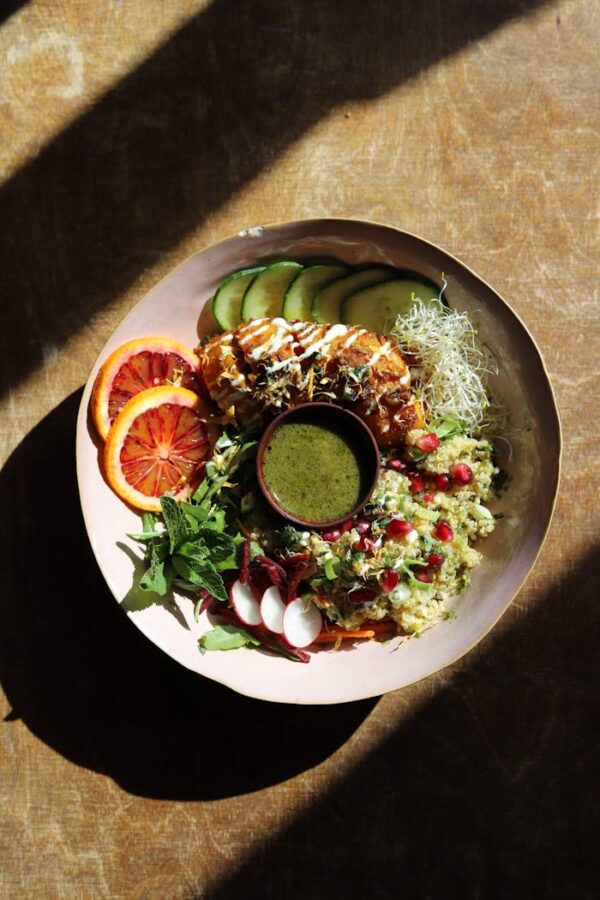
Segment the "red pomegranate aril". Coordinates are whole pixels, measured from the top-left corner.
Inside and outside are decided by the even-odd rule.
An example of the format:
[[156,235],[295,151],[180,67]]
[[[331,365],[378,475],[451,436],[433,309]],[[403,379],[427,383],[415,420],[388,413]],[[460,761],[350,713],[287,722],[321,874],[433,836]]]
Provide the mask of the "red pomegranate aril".
[[402,519],[393,519],[387,524],[386,531],[387,536],[393,539],[402,538],[412,531],[412,526],[410,522]]
[[428,556],[428,567],[435,570],[439,569],[443,564],[445,560],[444,556],[441,554],[433,553]]
[[440,446],[440,441],[436,433],[431,432],[422,435],[417,438],[416,443],[417,448],[423,452],[428,453],[435,451]]
[[432,583],[433,579],[433,575],[427,566],[414,572],[414,577],[421,582],[426,583]]
[[424,490],[425,486],[425,482],[423,477],[417,473],[409,472],[407,476],[410,482],[410,489],[411,493],[418,493]]
[[429,493],[425,493],[423,497],[423,502],[426,503],[430,503],[434,501],[434,499],[433,495]]
[[341,535],[341,531],[338,529],[333,529],[323,532],[321,536],[324,541],[329,542],[334,542],[338,540]]
[[371,529],[371,524],[368,520],[364,519],[358,519],[354,526],[361,535],[369,533]]
[[448,543],[452,541],[454,537],[454,533],[449,523],[444,520],[440,520],[433,529],[433,535],[439,540],[444,543]]
[[360,588],[350,592],[348,595],[348,600],[352,603],[358,605],[368,604],[373,601],[375,597],[375,593],[373,590],[366,588]]
[[354,527],[354,523],[352,519],[348,519],[340,526],[340,530],[342,534],[346,533]]
[[362,535],[352,546],[353,551],[363,552],[367,552],[373,548],[376,544],[377,540],[373,538],[366,535]]
[[443,491],[447,491],[451,486],[451,479],[449,475],[444,473],[434,475],[434,482],[438,490]]
[[450,473],[456,484],[463,485],[467,485],[472,481],[473,477],[472,469],[466,464],[462,463],[457,463],[451,467]]
[[394,589],[397,585],[399,580],[399,574],[393,569],[387,568],[381,573],[380,582],[381,586],[384,592],[388,593]]
[[393,459],[388,462],[388,467],[395,471],[400,471],[398,472],[404,471],[406,467],[406,463],[399,459]]

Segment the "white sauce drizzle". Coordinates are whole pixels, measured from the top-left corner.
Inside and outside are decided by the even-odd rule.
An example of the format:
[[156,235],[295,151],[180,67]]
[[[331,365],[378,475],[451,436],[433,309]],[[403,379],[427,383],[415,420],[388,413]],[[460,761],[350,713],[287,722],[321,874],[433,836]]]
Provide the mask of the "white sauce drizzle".
[[325,353],[333,340],[347,333],[347,326],[340,324],[336,324],[330,328],[320,340],[318,340],[308,347],[297,359],[301,361],[320,351]]
[[343,349],[348,349],[356,340],[359,336],[365,333],[365,329],[359,329],[350,334],[350,335],[344,343],[343,345]]
[[373,354],[367,364],[368,366],[372,367],[379,359],[382,355],[386,355],[390,348],[390,342],[386,342]]

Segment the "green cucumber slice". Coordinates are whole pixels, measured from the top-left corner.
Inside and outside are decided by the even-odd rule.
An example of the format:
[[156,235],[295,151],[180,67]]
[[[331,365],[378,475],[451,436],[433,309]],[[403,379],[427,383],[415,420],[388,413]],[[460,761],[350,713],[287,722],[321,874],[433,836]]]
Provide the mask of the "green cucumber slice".
[[347,297],[342,304],[342,320],[344,324],[362,326],[375,333],[385,334],[394,323],[397,316],[408,311],[413,301],[413,294],[426,302],[438,298],[440,289],[434,284],[426,279],[418,280],[411,278],[397,278],[364,288]]
[[350,272],[346,266],[338,265],[317,264],[306,268],[297,275],[290,285],[285,295],[282,310],[285,319],[312,322],[311,308],[314,297],[322,288]]
[[242,301],[241,316],[244,321],[256,318],[281,316],[284,296],[290,283],[303,268],[300,264],[292,261],[284,261],[269,265],[263,272],[259,273],[246,289]]
[[221,282],[212,300],[211,309],[213,317],[219,326],[224,330],[234,329],[240,324],[242,299],[247,288],[257,275],[265,270],[264,266],[236,271]]
[[381,266],[377,266],[356,271],[331,283],[315,295],[312,305],[312,314],[315,322],[323,324],[334,324],[340,322],[341,308],[344,300],[359,289],[391,278],[394,273],[393,269]]

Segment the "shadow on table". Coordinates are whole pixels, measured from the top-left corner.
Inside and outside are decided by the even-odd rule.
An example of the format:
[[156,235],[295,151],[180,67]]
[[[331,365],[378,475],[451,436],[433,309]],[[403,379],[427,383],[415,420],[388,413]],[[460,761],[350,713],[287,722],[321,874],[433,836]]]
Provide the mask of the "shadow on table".
[[292,707],[248,699],[184,669],[151,644],[126,617],[107,590],[88,543],[78,501],[74,454],[75,422],[81,391],[75,392],[40,423],[19,445],[0,474],[0,493],[2,560],[2,599],[0,607],[0,679],[13,710],[2,727],[11,728],[10,722],[20,718],[37,737],[71,761],[110,776],[128,792],[148,797],[193,800],[237,795],[277,783],[319,763],[345,742],[374,707],[374,700],[333,707]]
[[25,6],[28,0],[2,0],[2,4],[0,7],[0,26],[13,15],[22,7]]
[[410,718],[285,829],[269,838],[238,869],[200,896],[209,900],[236,900],[241,896],[339,900],[371,898],[445,898],[588,900],[598,896],[597,837],[599,832],[598,731],[600,552],[598,545],[560,584],[549,585],[547,596],[532,609],[518,615],[518,625],[472,650],[463,669]]
[[[3,345],[0,393],[6,392],[39,366],[45,356],[82,328],[92,316],[116,298],[150,266],[238,192],[329,113],[352,102],[378,97],[511,19],[541,5],[544,0],[505,0],[493,3],[469,0],[379,0],[375,4],[357,0],[214,0],[45,147],[0,189],[0,269],[4,286],[0,330],[12,338]],[[357,118],[341,119],[340,142],[355,140]],[[399,176],[397,187],[401,207],[404,186]],[[421,128],[426,141],[428,122],[410,124]],[[241,221],[239,228],[258,223]],[[310,196],[310,177],[304,187]]]
[[[599,557],[597,551],[574,562],[570,571],[531,611],[513,611],[514,626],[478,646],[448,684],[281,832],[270,837],[241,867],[202,896],[215,900],[266,895],[304,898],[505,897],[593,898],[596,875],[598,709],[592,692],[599,679]],[[248,700],[180,668],[135,630],[105,588],[88,545],[78,505],[73,460],[74,423],[81,392],[76,392],[26,436],[0,474],[3,561],[0,636],[0,675],[13,710],[1,728],[20,718],[37,737],[71,761],[114,778],[128,792],[154,798],[213,799],[258,790],[314,766],[347,740],[373,708],[374,700],[334,707],[286,707]]]

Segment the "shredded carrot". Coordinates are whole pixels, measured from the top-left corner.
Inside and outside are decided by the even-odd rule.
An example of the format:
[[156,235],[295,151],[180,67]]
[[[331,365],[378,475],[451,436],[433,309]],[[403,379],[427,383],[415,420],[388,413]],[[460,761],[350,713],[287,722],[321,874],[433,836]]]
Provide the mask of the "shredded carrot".
[[353,631],[339,630],[331,630],[329,631],[323,631],[315,638],[314,643],[320,643],[335,642],[339,639],[341,640],[346,639],[373,638],[376,633],[372,630],[357,630]]
[[255,539],[251,532],[246,528],[239,518],[234,519],[240,531],[246,538],[246,539],[254,542]]
[[323,629],[313,643],[324,643],[347,639],[368,639],[373,638],[376,634],[393,632],[395,624],[392,620],[384,620],[377,622],[367,622],[362,624],[366,627],[355,630],[348,630],[335,626]]

